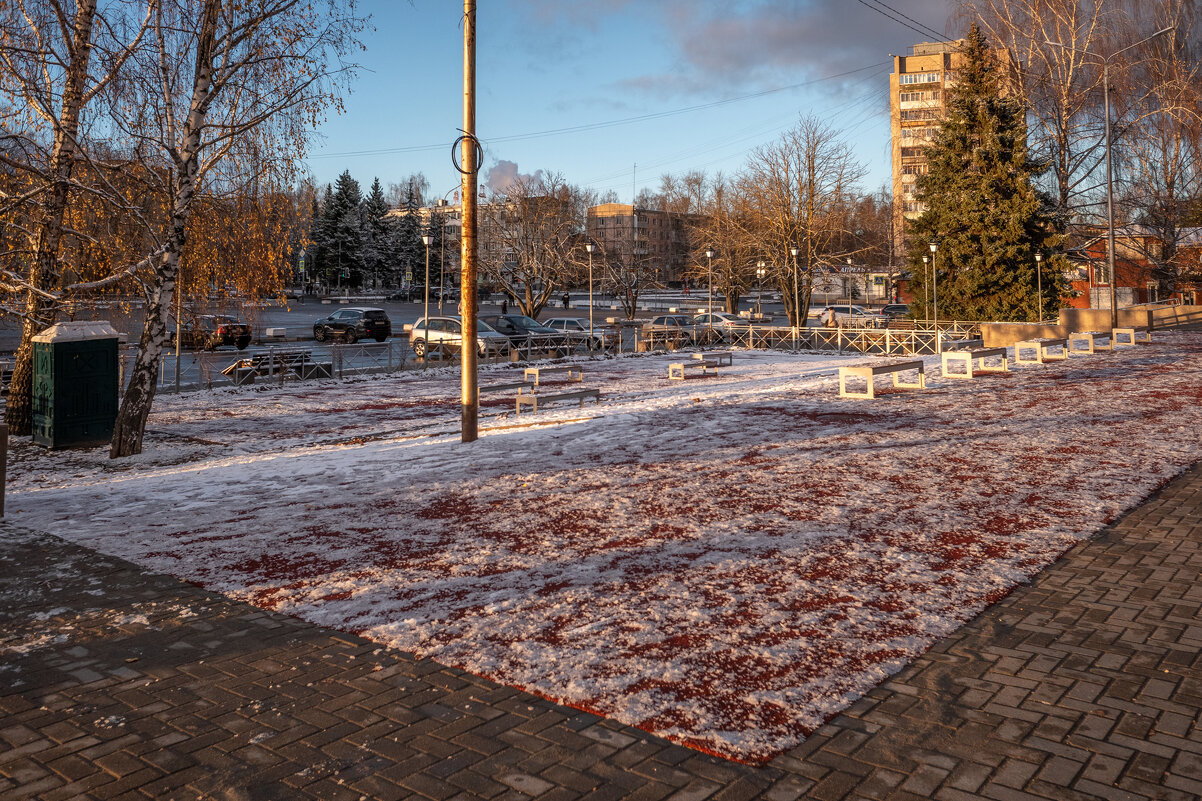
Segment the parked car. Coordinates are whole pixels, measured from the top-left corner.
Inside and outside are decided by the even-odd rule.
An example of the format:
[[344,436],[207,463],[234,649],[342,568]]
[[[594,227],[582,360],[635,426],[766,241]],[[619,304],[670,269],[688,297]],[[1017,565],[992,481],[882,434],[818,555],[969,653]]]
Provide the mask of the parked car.
[[[411,328],[409,334],[410,345],[416,355],[423,357],[432,349],[443,346],[457,348],[462,346],[462,322],[460,316],[432,316],[428,318],[420,318]],[[481,356],[509,350],[509,339],[482,320],[478,320],[476,336],[477,342],[477,351]]]
[[829,312],[835,321],[850,320],[858,320],[865,321],[874,317],[867,309],[857,305],[832,305],[824,308],[820,316],[820,320],[827,320]]
[[217,315],[200,315],[182,323],[180,333],[181,347],[212,350],[220,346],[233,346],[240,350],[244,349],[249,345],[251,338],[251,327],[233,317]]
[[526,315],[513,313],[486,317],[482,319],[499,332],[508,337],[512,344],[518,347],[531,347],[544,349],[550,351],[568,350],[567,338],[561,330],[545,325]]
[[909,314],[909,308],[908,304],[899,304],[886,304],[880,311],[880,316],[886,319],[898,319],[907,317]]
[[391,321],[382,309],[366,307],[348,307],[336,311],[327,317],[314,322],[314,339],[319,342],[330,340],[340,340],[347,343],[354,343],[360,339],[373,338],[378,342],[384,342],[392,333]]
[[724,341],[730,340],[736,331],[746,331],[749,326],[749,321],[732,314],[723,312],[704,312],[694,316],[692,322],[698,331],[705,331]]
[[678,344],[690,344],[697,340],[697,329],[692,319],[686,315],[672,314],[657,316],[642,326],[642,332],[645,338],[671,340]]
[[[568,334],[571,341],[586,341],[589,330],[589,322],[586,318],[566,317],[556,317],[541,321],[547,326]],[[599,350],[614,346],[618,341],[618,334],[603,325],[594,324],[593,332],[592,349]]]

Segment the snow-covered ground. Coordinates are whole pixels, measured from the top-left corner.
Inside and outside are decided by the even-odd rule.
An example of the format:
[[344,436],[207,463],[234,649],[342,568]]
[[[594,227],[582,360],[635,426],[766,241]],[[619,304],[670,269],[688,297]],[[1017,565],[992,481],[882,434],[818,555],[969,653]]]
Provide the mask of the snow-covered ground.
[[[739,352],[718,377],[668,382],[665,355],[586,361],[584,386],[602,390],[600,406],[566,404],[515,419],[511,396],[485,395],[481,440],[468,446],[458,442],[458,376],[448,371],[332,383],[159,397],[142,457],[111,463],[105,449],[51,454],[18,444],[10,471],[9,518],[259,605],[372,638],[728,757],[757,761],[789,748],[831,715],[1202,456],[1202,335],[1169,333],[1150,345],[962,381],[943,380],[931,359],[928,390],[885,391],[874,401],[839,400],[835,367],[866,358]],[[514,379],[512,368],[486,371],[482,383]]]

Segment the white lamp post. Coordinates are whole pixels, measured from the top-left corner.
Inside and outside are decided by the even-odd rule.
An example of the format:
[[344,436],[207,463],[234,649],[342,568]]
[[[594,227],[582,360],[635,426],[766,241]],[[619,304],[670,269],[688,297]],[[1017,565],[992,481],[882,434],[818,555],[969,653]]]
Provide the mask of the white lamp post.
[[928,244],[931,252],[932,278],[934,307],[934,323],[936,339],[936,351],[940,351],[939,344],[941,339],[939,335],[938,322],[938,303],[937,280],[937,268],[936,255],[938,248],[938,243],[933,241]]
[[585,247],[589,255],[588,277],[589,291],[589,328],[590,340],[589,345],[591,351],[594,341],[593,304],[593,253],[595,249],[595,243],[590,241],[586,243]]
[[708,263],[708,281],[709,285],[708,296],[708,312],[712,322],[713,273],[712,275],[712,260],[714,253],[714,249],[706,247],[705,253]]
[[1042,321],[1043,317],[1041,269],[1042,253],[1037,251],[1034,255],[1037,268],[1038,307],[1037,316],[1037,322]]
[[765,262],[761,260],[757,263],[757,270],[756,272],[758,280],[757,295],[757,316],[762,316],[762,282],[766,273]]
[[430,248],[433,238],[430,234],[423,234],[421,238],[426,249],[425,279],[424,294],[424,317],[428,328],[429,306],[429,268]]
[[804,319],[801,313],[799,302],[799,286],[798,281],[797,258],[799,252],[799,248],[791,245],[790,250],[793,262],[794,304],[794,317],[795,321],[793,337],[795,350],[797,349],[797,344],[799,329]]
[[930,307],[930,299],[929,295],[930,289],[930,276],[929,269],[930,257],[924,254],[922,258],[924,265],[924,320],[929,313]]

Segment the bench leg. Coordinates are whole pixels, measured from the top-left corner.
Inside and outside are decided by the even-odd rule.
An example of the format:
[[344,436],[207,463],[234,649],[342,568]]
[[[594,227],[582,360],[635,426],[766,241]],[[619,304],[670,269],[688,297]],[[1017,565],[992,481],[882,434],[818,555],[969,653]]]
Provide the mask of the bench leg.
[[896,388],[916,388],[921,389],[925,388],[925,371],[920,369],[918,372],[918,378],[917,382],[903,382],[900,378],[901,372],[894,372],[891,374],[893,378],[893,386]]

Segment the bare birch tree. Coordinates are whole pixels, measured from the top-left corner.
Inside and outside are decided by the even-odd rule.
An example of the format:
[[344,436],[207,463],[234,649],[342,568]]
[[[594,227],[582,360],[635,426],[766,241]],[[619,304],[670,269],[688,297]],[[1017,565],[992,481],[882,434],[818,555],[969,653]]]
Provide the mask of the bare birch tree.
[[168,339],[167,320],[188,236],[190,219],[199,192],[221,193],[288,175],[294,161],[303,154],[309,134],[325,108],[339,105],[340,83],[353,69],[341,61],[358,43],[355,37],[363,24],[355,15],[355,0],[203,0],[162,0],[152,20],[152,46],[140,50],[120,104],[115,107],[114,124],[158,180],[157,189],[168,200],[171,214],[162,234],[163,248],[146,283],[147,313],[136,359],[117,419],[110,453],[114,458],[139,453],[154,394],[159,362]]
[[121,204],[120,194],[103,185],[98,170],[91,170],[88,186],[79,180],[79,166],[88,156],[81,129],[84,112],[116,79],[140,42],[154,2],[111,3],[104,12],[113,18],[100,18],[96,0],[10,0],[0,5],[0,166],[8,180],[0,189],[0,224],[5,230],[0,257],[0,291],[6,293],[5,310],[21,318],[22,332],[5,412],[12,434],[26,435],[32,432],[32,338],[58,317],[62,288],[64,243],[80,233],[65,224],[72,196],[85,191]]
[[1057,231],[1064,234],[1082,208],[1095,200],[1098,186],[1095,172],[1103,158],[1101,122],[1101,70],[1097,58],[1086,53],[1104,47],[1119,18],[1113,0],[968,0],[963,7],[964,16],[977,21],[991,42],[1005,51],[1004,90],[1027,106],[1029,117],[1029,144],[1035,159],[1048,162]]

